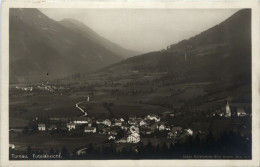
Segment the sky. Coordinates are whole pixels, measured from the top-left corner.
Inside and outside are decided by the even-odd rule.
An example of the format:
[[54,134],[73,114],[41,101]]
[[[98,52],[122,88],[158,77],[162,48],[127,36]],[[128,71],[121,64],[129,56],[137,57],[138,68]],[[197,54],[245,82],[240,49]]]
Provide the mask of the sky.
[[240,9],[67,9],[69,8],[60,9],[42,8],[41,11],[49,17],[55,20],[59,21],[66,18],[72,18],[82,22],[100,35],[125,48],[144,53],[161,50],[172,44],[176,43],[182,40],[187,39],[204,31],[220,23],[238,11]]

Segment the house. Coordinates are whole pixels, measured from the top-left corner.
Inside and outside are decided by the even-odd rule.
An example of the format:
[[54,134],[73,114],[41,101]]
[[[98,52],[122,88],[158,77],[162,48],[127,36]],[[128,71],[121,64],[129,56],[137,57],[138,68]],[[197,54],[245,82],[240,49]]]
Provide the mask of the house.
[[131,133],[139,133],[139,128],[133,125],[129,128],[129,129]]
[[162,123],[159,127],[158,125],[158,130],[160,131],[164,131],[166,128],[167,127],[163,124]]
[[185,129],[185,131],[188,135],[192,136],[193,135],[193,131],[190,129]]
[[96,127],[88,127],[88,126],[84,128],[84,132],[87,133],[96,133]]
[[100,120],[100,119],[96,121],[97,124],[101,124],[109,126],[111,126],[111,121],[108,119],[104,120]]
[[92,126],[92,122],[93,121],[89,120],[88,125],[90,128]]
[[118,119],[122,122],[124,122],[124,119],[122,118]]
[[38,130],[41,131],[45,131],[46,129],[46,128],[45,124],[38,124]]
[[247,115],[244,109],[239,107],[238,109],[237,107],[237,116],[239,117],[246,116]]
[[88,118],[84,117],[78,117],[80,118],[75,118],[73,119],[73,123],[78,124],[87,124],[89,120]]
[[67,123],[67,127],[69,131],[76,128],[76,124],[74,123]]
[[48,129],[49,130],[57,130],[57,125],[50,125]]
[[115,136],[110,136],[109,135],[108,140],[115,140]]
[[155,122],[159,122],[160,121],[160,117],[156,116],[158,115],[150,114],[152,115],[149,115],[145,118],[149,120],[154,120]]
[[82,148],[84,149],[81,149],[77,151],[76,152],[77,155],[82,155],[86,154],[87,148]]
[[15,149],[15,145],[13,144],[9,144],[9,148],[14,149]]
[[141,120],[139,124],[141,126],[146,126],[147,124],[147,122],[143,120]]
[[103,121],[103,124],[109,126],[111,126],[111,121],[108,119],[107,119]]
[[140,142],[140,135],[137,133],[134,133],[130,134],[127,138],[127,142],[130,143],[136,143]]
[[122,126],[122,121],[120,120],[115,120],[115,124],[113,125],[118,126]]
[[137,121],[135,120],[129,120],[128,123],[130,125],[136,125],[137,123]]

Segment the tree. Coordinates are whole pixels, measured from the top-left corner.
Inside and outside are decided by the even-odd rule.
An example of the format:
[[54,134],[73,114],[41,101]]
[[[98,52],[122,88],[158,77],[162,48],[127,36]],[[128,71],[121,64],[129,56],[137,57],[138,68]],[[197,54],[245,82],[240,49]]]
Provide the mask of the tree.
[[64,145],[61,151],[61,155],[63,159],[65,159],[69,156],[68,155],[67,149]]

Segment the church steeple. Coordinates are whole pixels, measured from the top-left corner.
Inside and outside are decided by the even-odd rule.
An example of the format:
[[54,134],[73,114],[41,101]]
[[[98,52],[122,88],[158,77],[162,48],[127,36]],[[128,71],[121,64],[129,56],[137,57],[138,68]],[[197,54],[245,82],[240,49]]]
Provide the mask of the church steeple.
[[225,117],[231,117],[231,109],[230,109],[228,101],[227,100],[226,109]]

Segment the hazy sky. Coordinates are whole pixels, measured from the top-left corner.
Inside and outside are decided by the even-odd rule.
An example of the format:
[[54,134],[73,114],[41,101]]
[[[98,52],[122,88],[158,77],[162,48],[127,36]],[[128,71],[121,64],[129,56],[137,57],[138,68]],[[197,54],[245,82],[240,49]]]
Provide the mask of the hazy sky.
[[67,18],[72,18],[82,22],[102,36],[118,44],[125,48],[139,51],[144,53],[163,49],[170,45],[193,36],[223,21],[239,10],[237,9],[39,9],[45,14],[51,18],[58,21]]

